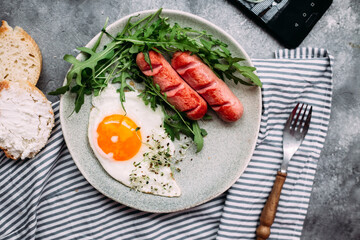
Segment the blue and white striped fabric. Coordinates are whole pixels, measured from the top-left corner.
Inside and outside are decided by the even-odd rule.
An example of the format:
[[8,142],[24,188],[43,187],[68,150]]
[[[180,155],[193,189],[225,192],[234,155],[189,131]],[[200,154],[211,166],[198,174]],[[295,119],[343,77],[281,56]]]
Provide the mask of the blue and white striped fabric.
[[102,195],[87,182],[76,167],[68,151],[63,138],[59,118],[59,103],[53,103],[56,120],[56,125],[47,145],[36,158],[30,161],[12,161],[0,152],[0,239],[216,239],[254,239],[261,211],[270,192],[282,159],[282,131],[286,120],[297,101],[313,105],[313,115],[309,131],[301,147],[290,162],[288,175],[281,196],[277,214],[270,239],[299,239],[308,207],[312,186],[320,153],[324,143],[330,116],[332,85],[332,58],[324,49],[304,48],[293,50],[281,50],[276,53],[276,59],[257,59],[253,60],[263,84],[263,113],[257,147],[247,169],[237,182],[225,193],[209,202],[189,210],[166,214],[156,214],[143,212],[124,206]]

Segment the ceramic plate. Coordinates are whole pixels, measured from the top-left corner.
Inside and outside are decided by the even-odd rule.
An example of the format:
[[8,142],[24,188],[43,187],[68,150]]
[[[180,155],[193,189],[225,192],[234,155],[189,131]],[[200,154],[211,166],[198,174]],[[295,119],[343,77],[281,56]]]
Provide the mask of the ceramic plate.
[[[237,95],[244,105],[244,116],[235,123],[226,123],[220,120],[212,113],[214,120],[206,122],[200,122],[201,127],[205,128],[209,133],[204,140],[204,148],[200,153],[196,154],[193,148],[188,150],[186,159],[179,163],[180,173],[175,172],[175,178],[182,190],[182,195],[177,198],[170,198],[152,195],[133,191],[108,175],[101,166],[90,148],[87,138],[88,119],[91,106],[91,97],[87,97],[79,113],[71,114],[74,108],[74,95],[67,93],[62,96],[60,110],[61,121],[65,140],[69,150],[78,168],[90,184],[104,195],[118,202],[139,210],[151,212],[173,212],[193,207],[208,201],[226,191],[242,174],[249,162],[255,147],[260,123],[261,111],[261,90],[257,87],[248,87],[229,83],[230,88]],[[245,65],[252,66],[251,60],[243,49],[232,37],[210,22],[192,14],[173,10],[163,10],[162,16],[169,18],[170,23],[178,23],[183,27],[187,26],[197,30],[205,30],[217,38],[228,44],[233,56],[246,58]],[[113,35],[122,30],[129,16],[127,16],[110,25],[107,29],[109,33]],[[157,10],[150,10],[131,14],[131,16],[137,15],[141,17],[155,12]],[[91,47],[97,40],[98,34],[86,46]],[[104,37],[99,49],[111,39]],[[77,59],[83,59],[81,53]]]

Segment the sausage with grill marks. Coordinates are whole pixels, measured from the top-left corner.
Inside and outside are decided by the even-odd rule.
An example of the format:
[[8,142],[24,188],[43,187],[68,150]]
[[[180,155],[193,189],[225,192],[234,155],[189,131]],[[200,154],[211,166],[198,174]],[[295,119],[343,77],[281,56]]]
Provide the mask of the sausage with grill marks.
[[207,111],[207,105],[204,99],[183,80],[177,73],[160,53],[153,51],[149,51],[149,56],[152,67],[152,70],[149,64],[145,60],[145,55],[141,52],[137,54],[136,62],[141,71],[147,76],[153,76],[153,83],[159,85],[162,94],[166,94],[168,100],[177,110],[181,112],[185,112],[188,118],[194,120],[200,119],[204,116]]
[[234,122],[241,118],[243,114],[243,106],[239,99],[238,99],[224,82],[216,76],[214,72],[195,55],[193,55],[189,52],[179,52],[174,53],[171,63],[172,66],[185,81],[204,98],[221,119],[228,122]]

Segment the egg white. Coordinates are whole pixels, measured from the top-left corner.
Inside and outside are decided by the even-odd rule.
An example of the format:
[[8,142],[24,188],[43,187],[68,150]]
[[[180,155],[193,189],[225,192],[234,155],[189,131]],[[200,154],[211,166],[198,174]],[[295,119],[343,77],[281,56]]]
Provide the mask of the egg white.
[[[146,106],[142,100],[138,96],[140,92],[125,92],[126,102],[123,103],[127,113],[123,110],[118,93],[116,92],[117,86],[110,84],[99,94],[101,95],[92,98],[92,103],[93,107],[90,113],[89,120],[88,135],[89,143],[95,155],[106,172],[115,179],[127,186],[142,192],[169,197],[180,196],[181,190],[173,178],[171,168],[167,166],[163,166],[155,172],[150,163],[144,155],[157,157],[159,151],[153,146],[158,145],[165,147],[161,148],[167,150],[170,155],[174,154],[175,148],[173,143],[167,136],[163,127],[162,127],[164,115],[159,107],[154,111],[150,106]],[[97,144],[97,136],[98,138],[97,128],[100,122],[108,115],[119,114],[125,115],[134,121],[139,128],[142,139],[142,144],[137,154],[129,160],[125,161],[117,161],[112,158],[112,154],[105,154]],[[147,176],[141,178],[133,176]]]

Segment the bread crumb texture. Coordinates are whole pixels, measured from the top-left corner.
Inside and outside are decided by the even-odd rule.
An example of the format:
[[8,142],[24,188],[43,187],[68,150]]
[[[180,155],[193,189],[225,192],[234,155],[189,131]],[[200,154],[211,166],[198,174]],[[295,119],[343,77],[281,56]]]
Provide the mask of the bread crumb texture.
[[36,85],[40,75],[42,64],[42,58],[40,50],[38,46],[34,40],[20,27],[11,28],[6,21],[2,21],[2,24],[0,28],[0,81],[4,80],[17,81],[28,81],[35,85]]
[[14,159],[20,159],[32,158],[46,145],[52,129],[54,125],[54,116],[51,104],[40,90],[28,82],[13,82],[5,81],[0,82],[0,148],[3,149],[7,157]]

